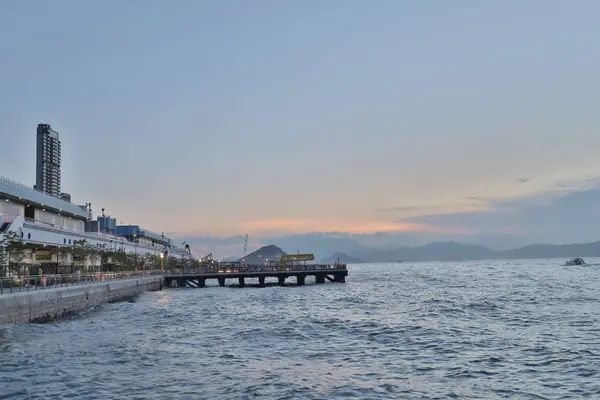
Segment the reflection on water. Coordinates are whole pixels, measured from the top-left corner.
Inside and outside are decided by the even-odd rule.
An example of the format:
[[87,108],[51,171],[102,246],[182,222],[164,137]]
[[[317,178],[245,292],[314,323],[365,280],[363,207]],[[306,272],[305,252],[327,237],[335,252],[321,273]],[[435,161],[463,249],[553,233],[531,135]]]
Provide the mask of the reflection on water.
[[600,396],[600,267],[565,267],[547,262],[523,261],[456,264],[351,265],[348,283],[298,287],[174,289],[144,294],[135,302],[104,305],[71,320],[45,325],[3,326],[0,330],[0,398],[23,399],[71,398],[92,399],[284,399],[503,398],[575,398]]

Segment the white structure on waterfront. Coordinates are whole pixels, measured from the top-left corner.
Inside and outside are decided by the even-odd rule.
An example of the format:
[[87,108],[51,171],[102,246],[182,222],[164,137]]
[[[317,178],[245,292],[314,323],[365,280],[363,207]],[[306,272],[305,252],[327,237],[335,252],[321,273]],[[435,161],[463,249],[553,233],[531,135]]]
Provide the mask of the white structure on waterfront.
[[[91,211],[89,205],[80,206],[51,195],[37,191],[32,188],[4,177],[0,177],[0,239],[10,234],[16,240],[29,245],[40,246],[40,251],[30,251],[26,253],[24,263],[31,264],[44,262],[36,258],[37,253],[46,261],[66,265],[72,263],[70,248],[78,241],[84,240],[87,244],[101,248],[142,255],[169,256],[180,258],[192,258],[188,250],[174,245],[171,239],[139,228],[136,235],[127,237],[95,231],[91,233],[89,227],[98,221],[91,221]],[[43,248],[54,249],[51,255]]]

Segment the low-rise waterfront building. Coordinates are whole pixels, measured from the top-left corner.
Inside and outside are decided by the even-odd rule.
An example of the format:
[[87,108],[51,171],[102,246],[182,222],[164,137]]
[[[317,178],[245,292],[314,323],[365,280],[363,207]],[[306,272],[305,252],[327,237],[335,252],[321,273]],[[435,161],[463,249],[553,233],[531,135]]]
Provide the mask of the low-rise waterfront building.
[[[87,249],[94,248],[104,251],[134,254],[143,257],[164,257],[191,258],[189,250],[175,245],[171,239],[134,225],[116,225],[116,219],[105,215],[99,216],[96,221],[92,220],[91,204],[78,205],[52,195],[38,191],[23,184],[4,177],[0,177],[0,242],[18,244],[18,262],[27,265],[40,265],[53,268],[58,272],[68,267],[72,268],[77,264],[85,267],[98,265],[104,261],[95,254],[88,254],[82,258],[80,249],[85,245]],[[0,250],[1,259],[6,264],[14,255],[6,257],[6,248]]]

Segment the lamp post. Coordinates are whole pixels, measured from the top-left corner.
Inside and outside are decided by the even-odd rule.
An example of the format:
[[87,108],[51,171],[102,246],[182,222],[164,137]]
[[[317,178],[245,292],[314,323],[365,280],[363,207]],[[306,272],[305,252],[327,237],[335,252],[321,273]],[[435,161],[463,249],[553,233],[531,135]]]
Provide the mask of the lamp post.
[[162,251],[160,254],[161,266],[161,270],[164,274],[164,262],[163,264],[164,258],[164,254]]

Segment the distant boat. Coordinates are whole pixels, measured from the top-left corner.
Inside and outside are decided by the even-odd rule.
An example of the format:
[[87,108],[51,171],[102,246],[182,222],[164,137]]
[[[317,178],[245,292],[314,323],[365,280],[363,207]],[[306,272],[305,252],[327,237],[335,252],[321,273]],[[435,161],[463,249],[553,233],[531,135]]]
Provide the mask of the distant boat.
[[565,265],[570,266],[584,265],[586,264],[584,260],[580,257],[576,257],[569,260],[567,260]]

